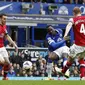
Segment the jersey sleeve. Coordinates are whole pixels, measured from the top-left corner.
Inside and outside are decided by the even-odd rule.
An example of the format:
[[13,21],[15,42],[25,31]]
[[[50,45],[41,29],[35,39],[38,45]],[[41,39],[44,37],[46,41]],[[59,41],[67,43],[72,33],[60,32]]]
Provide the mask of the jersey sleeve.
[[4,25],[3,30],[5,35],[8,34],[6,25]]
[[68,22],[74,23],[73,18],[70,18]]
[[48,37],[47,40],[49,45],[54,42],[56,42],[52,39],[50,38],[52,37]]
[[53,47],[52,48],[56,49],[62,46],[63,43],[65,43],[65,40],[63,40],[59,42],[56,43],[53,39],[52,40],[50,36],[48,39],[47,37],[47,39],[49,46]]

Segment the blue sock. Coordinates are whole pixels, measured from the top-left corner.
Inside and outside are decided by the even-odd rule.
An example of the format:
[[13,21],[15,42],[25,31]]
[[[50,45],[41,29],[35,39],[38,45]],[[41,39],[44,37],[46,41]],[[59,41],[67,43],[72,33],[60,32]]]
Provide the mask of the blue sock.
[[2,66],[0,66],[0,70],[2,70]]
[[66,59],[64,56],[63,61],[67,60],[67,57]]
[[52,63],[52,60],[48,58],[48,63]]
[[54,60],[54,63],[57,64],[57,60]]
[[55,59],[54,62],[56,65],[59,59],[59,57]]

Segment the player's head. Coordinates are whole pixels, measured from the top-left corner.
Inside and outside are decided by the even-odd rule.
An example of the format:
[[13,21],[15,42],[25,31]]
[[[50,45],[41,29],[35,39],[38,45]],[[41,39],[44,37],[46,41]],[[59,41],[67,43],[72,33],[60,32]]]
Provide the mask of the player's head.
[[47,32],[50,34],[55,35],[57,33],[55,29],[50,25],[45,28],[47,28]]
[[4,25],[5,24],[6,24],[7,15],[5,14],[0,14],[0,24]]
[[81,9],[80,11],[79,7],[74,7],[73,11],[73,15],[76,16],[80,14],[81,14]]

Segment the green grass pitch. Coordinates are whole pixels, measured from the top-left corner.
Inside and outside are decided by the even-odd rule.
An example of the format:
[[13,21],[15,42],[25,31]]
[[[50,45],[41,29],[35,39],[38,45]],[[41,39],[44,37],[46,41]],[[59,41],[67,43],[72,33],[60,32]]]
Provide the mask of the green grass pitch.
[[76,80],[78,81],[70,80],[1,80],[0,83],[0,85],[85,85],[85,81]]

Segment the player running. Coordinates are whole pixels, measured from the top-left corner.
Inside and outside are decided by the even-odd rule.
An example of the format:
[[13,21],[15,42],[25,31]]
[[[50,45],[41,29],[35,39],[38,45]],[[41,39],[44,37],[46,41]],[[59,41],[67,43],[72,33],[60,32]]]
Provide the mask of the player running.
[[[6,27],[6,23],[7,15],[5,14],[0,14],[0,62],[1,60],[0,64],[2,65],[4,73],[3,76],[3,80],[8,80],[7,75],[8,72],[10,68],[10,63],[8,54],[5,47],[4,46],[4,38],[8,40],[12,45],[13,43],[13,45],[16,49],[17,52],[18,50],[17,45],[16,45],[8,34],[7,31]],[[1,61],[2,60],[4,61]]]

